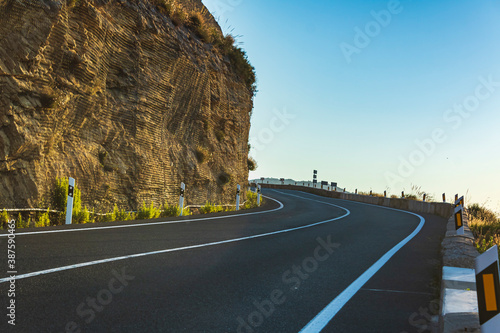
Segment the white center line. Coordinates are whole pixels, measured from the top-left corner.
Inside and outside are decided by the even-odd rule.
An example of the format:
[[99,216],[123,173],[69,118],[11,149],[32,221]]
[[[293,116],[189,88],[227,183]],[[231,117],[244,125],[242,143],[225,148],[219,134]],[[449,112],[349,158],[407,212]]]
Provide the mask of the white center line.
[[[174,252],[205,247],[236,242],[263,237],[285,233],[299,230],[316,226],[341,219],[349,215],[350,211],[342,207],[331,204],[332,206],[336,206],[346,211],[346,214],[338,217],[302,226],[266,233],[221,241],[207,243],[182,247],[154,251],[123,256],[98,260],[54,268],[25,274],[17,275],[13,278],[17,280],[41,275],[64,271],[88,266],[101,264],[111,262],[133,258],[165,253]],[[0,283],[4,283],[10,281],[11,277],[8,277],[0,279]],[[268,198],[275,201],[280,204],[280,209],[285,206],[279,201],[270,197]]]
[[[413,215],[419,218],[420,222],[416,229],[408,236],[386,253],[360,276],[340,294],[333,300],[306,325],[299,333],[320,333],[333,318],[343,307],[361,288],[374,275],[379,271],[381,267],[390,260],[392,256],[418,234],[425,224],[425,219],[420,215],[410,212],[402,210],[381,206],[372,205],[353,201],[349,201],[350,203],[371,206],[391,210],[398,211]],[[314,200],[331,206],[332,204],[318,200]],[[282,192],[277,191],[277,192],[285,194]]]

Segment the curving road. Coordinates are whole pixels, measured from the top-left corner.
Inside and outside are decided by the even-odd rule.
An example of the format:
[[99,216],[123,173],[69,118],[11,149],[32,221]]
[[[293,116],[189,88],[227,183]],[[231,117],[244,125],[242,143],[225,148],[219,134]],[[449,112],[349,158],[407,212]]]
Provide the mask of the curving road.
[[[440,266],[440,241],[445,232],[446,219],[431,215],[420,215],[355,202],[321,197],[301,192],[264,189],[264,194],[270,197],[265,206],[257,210],[148,222],[61,227],[54,229],[24,233],[20,230],[16,237],[16,326],[7,325],[6,309],[0,327],[1,332],[299,332],[424,332],[429,326],[435,312]],[[4,232],[0,237],[0,248],[4,254],[0,266],[1,308],[8,307],[7,238]]]

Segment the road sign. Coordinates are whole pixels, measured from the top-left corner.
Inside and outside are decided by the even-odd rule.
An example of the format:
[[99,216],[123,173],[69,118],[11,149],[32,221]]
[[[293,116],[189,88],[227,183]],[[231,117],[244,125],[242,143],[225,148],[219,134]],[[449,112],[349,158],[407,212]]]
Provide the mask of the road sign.
[[479,319],[482,333],[491,333],[499,331],[500,323],[500,283],[499,272],[498,249],[497,244],[475,259],[476,285],[478,305],[479,315]]
[[463,208],[464,206],[464,197],[462,196],[456,200],[455,203],[455,207],[457,207],[461,205]]
[[71,177],[69,177],[68,184],[69,182],[68,188],[67,207],[65,224],[71,224],[72,222],[72,215],[73,207],[74,195],[75,179]]
[[257,185],[257,205],[260,206],[261,198],[261,185]]
[[185,185],[182,181],[181,183],[180,192],[179,202],[180,216],[183,216],[183,209],[184,201],[185,189]]
[[240,204],[240,186],[238,183],[237,187],[236,196],[236,211],[238,211],[240,207],[239,208]]
[[464,234],[463,219],[463,212],[462,207],[460,204],[457,208],[456,206],[454,212],[455,225],[457,233],[457,235],[462,235]]

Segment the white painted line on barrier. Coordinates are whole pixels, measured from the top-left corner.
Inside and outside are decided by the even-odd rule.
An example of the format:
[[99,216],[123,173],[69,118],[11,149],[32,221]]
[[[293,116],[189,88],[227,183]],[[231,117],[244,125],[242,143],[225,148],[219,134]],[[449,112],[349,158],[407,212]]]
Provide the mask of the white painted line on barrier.
[[[72,232],[81,231],[91,231],[107,229],[123,228],[132,227],[142,227],[158,225],[166,224],[170,224],[192,222],[227,218],[231,218],[243,216],[255,215],[260,214],[269,213],[280,210],[284,207],[282,203],[272,198],[263,195],[263,196],[276,202],[280,205],[280,207],[269,210],[257,212],[236,214],[223,216],[201,218],[169,221],[151,222],[146,222],[142,223],[121,225],[111,226],[97,227],[79,228],[70,229],[48,230],[43,231],[23,232],[16,232],[16,237],[26,235],[30,235],[52,233]],[[0,237],[6,237],[9,235],[6,233],[4,234],[0,234]]]
[[[390,260],[392,256],[396,253],[405,245],[418,234],[425,224],[425,219],[420,215],[410,212],[393,208],[368,204],[354,201],[349,201],[356,204],[362,204],[390,210],[398,211],[416,216],[420,219],[420,222],[416,229],[408,236],[386,253],[360,276],[348,287],[331,302],[298,333],[312,333],[321,332],[324,328],[342,308],[361,288],[374,275]],[[319,202],[329,205],[334,205],[326,202],[302,197],[302,198]],[[291,195],[287,193],[276,191],[280,193]],[[336,200],[343,200],[341,199],[333,199]]]
[[[336,206],[346,211],[346,214],[335,218],[313,223],[308,225],[292,228],[267,233],[220,241],[207,243],[182,247],[169,249],[160,250],[123,256],[98,260],[54,268],[15,276],[15,280],[27,278],[58,272],[84,267],[122,260],[158,254],[181,251],[229,243],[275,235],[308,228],[341,219],[349,215],[350,211],[344,207]],[[12,280],[10,277],[0,279],[0,283],[8,282]],[[277,202],[280,204],[280,209],[284,206],[281,202],[275,199],[268,197],[268,198]],[[245,214],[243,214],[234,216],[240,216]],[[245,215],[250,215],[250,213]]]

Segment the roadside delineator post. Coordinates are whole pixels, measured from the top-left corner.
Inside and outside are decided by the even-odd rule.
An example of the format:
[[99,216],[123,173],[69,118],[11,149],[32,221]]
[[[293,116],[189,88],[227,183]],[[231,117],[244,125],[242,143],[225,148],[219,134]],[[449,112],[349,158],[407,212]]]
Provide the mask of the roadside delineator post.
[[466,207],[464,205],[464,197],[462,196],[456,200],[455,203],[455,207],[458,207],[460,204],[462,207]]
[[405,195],[403,190],[402,193],[402,198],[405,198]]
[[455,194],[455,201],[458,201],[459,197],[458,199],[458,194]]
[[372,190],[370,190],[370,194],[368,195],[372,196]]
[[423,197],[423,202],[427,201],[426,200],[426,195],[424,192]]
[[236,211],[240,210],[239,209],[240,203],[240,186],[238,183],[237,187],[236,196]]
[[343,192],[345,193],[346,192],[346,188],[344,188]]
[[500,285],[499,268],[498,249],[497,245],[495,245],[476,258],[475,263],[476,284],[479,318],[482,333],[491,333],[498,332],[500,325]]
[[261,185],[258,185],[257,188],[257,205],[260,206],[261,198]]
[[69,176],[68,181],[68,191],[67,202],[66,217],[65,224],[71,224],[72,222],[72,215],[73,207],[74,195],[75,179]]
[[358,194],[358,190],[356,188],[355,190],[355,194],[357,195]]
[[457,207],[455,207],[454,214],[455,224],[457,235],[464,235],[463,217],[463,213],[462,206],[460,205]]
[[384,197],[388,196],[387,195],[386,190],[384,190]]
[[443,202],[446,202],[446,196],[444,192],[442,195]]
[[180,212],[180,216],[183,216],[184,197],[185,195],[185,185],[182,181],[181,183],[180,189],[179,206]]

